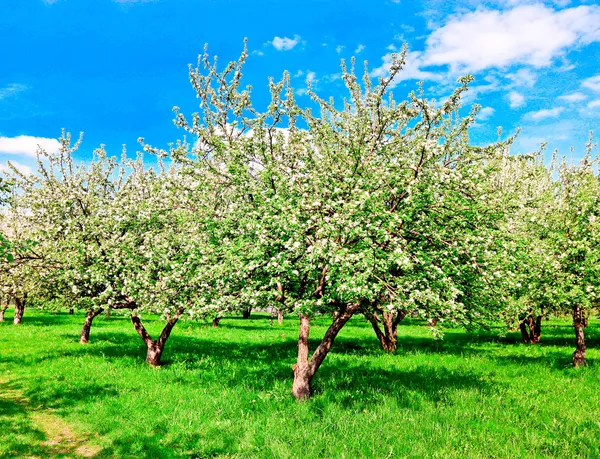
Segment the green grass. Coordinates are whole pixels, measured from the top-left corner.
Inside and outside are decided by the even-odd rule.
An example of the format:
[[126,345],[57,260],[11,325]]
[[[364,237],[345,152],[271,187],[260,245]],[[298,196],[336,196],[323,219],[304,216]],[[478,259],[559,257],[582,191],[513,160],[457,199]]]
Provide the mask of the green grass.
[[[502,338],[490,333],[469,334],[458,330],[448,332],[443,341],[434,341],[423,324],[406,322],[399,330],[399,350],[394,354],[383,354],[368,324],[356,317],[344,328],[314,380],[314,399],[301,404],[291,399],[291,368],[296,354],[297,320],[290,316],[282,326],[270,326],[265,316],[253,315],[252,319],[224,318],[218,330],[198,323],[178,323],[163,355],[166,366],[155,370],[144,364],[144,347],[126,318],[96,319],[88,346],[77,343],[82,315],[49,314],[28,310],[20,327],[12,326],[10,313],[0,328],[0,457],[79,457],[67,443],[90,445],[93,457],[138,458],[205,457],[271,458],[535,457],[600,457],[600,350],[600,323],[594,320],[587,330],[589,366],[581,369],[569,368],[574,336],[568,322],[544,322],[541,346],[520,345],[517,333]],[[76,438],[54,445],[39,413],[68,425]],[[312,328],[312,348],[328,323],[325,317]],[[156,333],[161,322],[148,320],[150,330]]]

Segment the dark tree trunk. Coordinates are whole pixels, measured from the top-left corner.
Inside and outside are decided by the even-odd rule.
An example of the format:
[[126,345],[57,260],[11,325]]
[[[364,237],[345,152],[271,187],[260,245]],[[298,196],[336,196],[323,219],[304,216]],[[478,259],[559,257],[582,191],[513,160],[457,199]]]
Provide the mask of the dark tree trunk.
[[580,306],[575,306],[573,310],[573,321],[575,333],[576,341],[576,349],[573,355],[573,366],[578,367],[586,364],[586,349],[584,337],[584,319],[583,312]]
[[249,319],[251,315],[252,308],[248,308],[248,309],[243,310],[242,315],[243,319]]
[[523,341],[526,345],[530,343],[530,339],[528,327],[526,323],[526,319],[520,322],[520,329],[522,336]]
[[69,315],[73,315],[74,314],[74,310],[75,309],[71,308],[69,310]]
[[[380,311],[382,315],[381,319],[377,313],[365,312],[365,315],[371,324],[380,343],[383,350],[389,352],[394,352],[397,348],[397,328],[399,323],[406,317],[407,313],[403,311],[397,312],[398,313],[392,312]],[[380,323],[383,325],[383,331],[381,330]]]
[[170,335],[173,328],[182,314],[183,314],[183,310],[178,310],[173,317],[169,318],[158,339],[157,340],[153,340],[146,330],[138,315],[132,315],[131,320],[135,329],[143,341],[147,348],[147,352],[146,361],[149,365],[157,367],[160,366],[161,357],[166,343]]
[[542,315],[539,315],[534,318],[531,314],[527,318],[523,319],[520,323],[520,328],[522,336],[523,342],[526,344],[539,344],[541,337],[541,331]]
[[89,342],[90,332],[93,320],[97,316],[103,312],[103,308],[99,308],[101,309],[88,311],[86,315],[86,319],[82,328],[80,339],[80,344],[85,344]]
[[311,394],[311,388],[310,386],[312,379],[328,353],[338,333],[347,322],[358,309],[361,304],[358,303],[347,306],[332,323],[326,332],[320,344],[309,359],[309,354],[308,341],[310,329],[310,316],[305,314],[299,314],[300,322],[297,363],[293,367],[294,377],[292,391],[293,396],[299,400],[305,400],[310,398]]
[[25,308],[26,298],[22,299],[18,297],[14,297],[14,321],[13,321],[15,325],[19,325],[21,323]]
[[214,328],[218,328],[221,318],[219,317],[217,317],[212,320],[212,327]]
[[542,315],[537,315],[534,322],[532,319],[532,326],[530,326],[531,340],[532,344],[536,344],[540,343],[541,335]]

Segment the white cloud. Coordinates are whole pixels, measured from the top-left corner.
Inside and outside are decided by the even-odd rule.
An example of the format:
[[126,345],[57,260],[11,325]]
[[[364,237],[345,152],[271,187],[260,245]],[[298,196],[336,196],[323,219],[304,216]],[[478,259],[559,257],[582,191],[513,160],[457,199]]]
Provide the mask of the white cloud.
[[362,52],[366,47],[365,45],[361,44],[359,44],[355,51],[355,54],[358,54]]
[[454,17],[442,27],[436,30],[427,38],[424,60],[425,65],[448,65],[455,72],[474,72],[493,67],[506,67],[517,64],[524,64],[538,67],[549,66],[553,59],[564,54],[567,48],[600,40],[600,6],[582,6],[556,11],[540,3],[530,5],[521,5],[509,10],[500,11],[487,9],[482,9]]
[[307,71],[306,76],[306,80],[309,81],[314,81],[316,78],[316,73],[312,71]]
[[514,72],[506,75],[506,79],[507,78],[512,81],[512,86],[517,87],[533,87],[537,80],[537,74],[526,68],[522,68]]
[[592,90],[596,92],[600,92],[600,75],[598,75],[584,80],[581,84],[581,86]]
[[587,98],[586,95],[580,92],[573,92],[575,93],[566,94],[558,97],[559,99],[564,100],[570,102],[579,102],[584,100]]
[[591,109],[598,108],[600,107],[600,99],[599,99],[592,101],[587,104],[587,107]]
[[60,145],[59,141],[56,139],[30,136],[21,135],[16,137],[0,137],[0,153],[7,154],[24,155],[22,156],[36,157],[36,153],[39,147],[49,152],[55,152],[59,149]]
[[342,45],[338,45],[335,49],[338,54],[340,54],[345,48],[346,47]]
[[494,108],[490,107],[483,107],[479,112],[476,118],[480,121],[484,121],[488,119],[494,114],[495,110]]
[[511,91],[507,96],[509,101],[510,108],[516,109],[517,108],[522,107],[525,103],[525,97],[519,93],[515,91]]
[[[22,173],[26,175],[28,175],[32,173],[33,172],[32,168],[28,166],[15,161],[10,161],[13,167],[14,167]],[[0,162],[0,171],[6,171],[6,172],[10,171],[8,164],[1,164]]]
[[272,44],[274,48],[280,51],[287,51],[293,49],[299,42],[301,36],[295,35],[293,39],[292,38],[284,37],[283,38],[276,36],[274,38],[270,43]]
[[558,116],[566,109],[563,107],[555,107],[557,108],[549,109],[543,109],[535,112],[531,112],[530,114],[531,118],[535,120],[539,120],[549,118],[553,118]]

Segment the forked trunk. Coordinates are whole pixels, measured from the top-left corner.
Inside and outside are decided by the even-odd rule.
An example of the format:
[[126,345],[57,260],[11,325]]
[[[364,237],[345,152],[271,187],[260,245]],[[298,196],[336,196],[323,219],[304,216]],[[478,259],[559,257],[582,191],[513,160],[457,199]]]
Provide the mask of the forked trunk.
[[[365,315],[371,324],[383,350],[389,352],[394,352],[397,348],[397,328],[399,323],[406,317],[407,313],[403,311],[393,312],[381,311],[382,316],[380,319],[379,315],[369,312],[365,312]],[[381,330],[380,323],[383,325],[383,331]]]
[[212,327],[214,328],[218,328],[221,318],[219,317],[212,319]]
[[71,308],[69,310],[69,315],[73,315],[74,314],[74,310],[75,309]]
[[92,324],[94,318],[103,312],[103,308],[96,310],[91,310],[87,312],[85,321],[81,331],[80,340],[80,344],[85,344],[89,342],[90,331]]
[[586,349],[584,337],[584,325],[585,319],[583,315],[583,312],[580,306],[575,306],[573,310],[573,321],[575,333],[576,341],[576,349],[573,355],[573,366],[578,367],[586,364]]
[[0,306],[0,322],[3,322],[4,320],[5,311],[8,309],[8,302],[1,304]]
[[527,318],[523,319],[520,323],[520,328],[524,344],[538,344],[541,338],[541,329],[542,317],[543,316],[539,315],[534,318],[531,314]]
[[14,297],[14,321],[13,321],[15,325],[19,325],[21,323],[25,308],[26,299],[24,298],[22,299],[18,297]]
[[156,367],[160,366],[161,362],[161,358],[164,348],[173,328],[182,314],[183,314],[183,310],[179,309],[173,317],[169,318],[158,339],[157,340],[153,340],[144,327],[138,315],[132,315],[131,320],[135,329],[147,347],[147,351],[146,362],[150,365]]
[[251,315],[252,308],[248,308],[248,309],[243,310],[242,315],[243,319],[249,319]]
[[297,363],[293,367],[294,377],[292,389],[293,396],[300,401],[309,399],[311,395],[311,383],[312,379],[328,353],[337,335],[341,329],[358,309],[360,304],[356,303],[347,306],[332,323],[326,332],[321,342],[309,360],[309,354],[308,341],[310,329],[310,317],[306,314],[299,314],[300,322]]

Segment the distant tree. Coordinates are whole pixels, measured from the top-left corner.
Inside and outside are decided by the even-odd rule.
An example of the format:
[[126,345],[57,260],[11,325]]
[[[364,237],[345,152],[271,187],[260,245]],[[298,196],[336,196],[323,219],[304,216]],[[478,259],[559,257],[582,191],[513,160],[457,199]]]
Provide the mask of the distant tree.
[[542,212],[536,219],[537,229],[540,233],[544,248],[551,258],[546,265],[546,270],[538,276],[536,285],[540,303],[550,305],[556,311],[572,314],[577,348],[573,354],[573,366],[585,365],[586,350],[584,331],[590,310],[598,304],[600,279],[600,178],[596,168],[597,160],[592,157],[593,144],[591,139],[587,146],[587,153],[578,166],[570,164],[564,159],[555,162],[557,179],[553,195],[547,202]]

